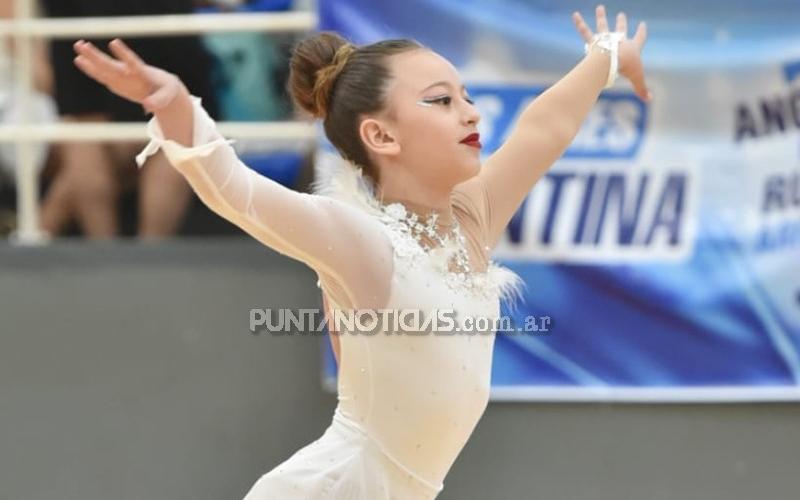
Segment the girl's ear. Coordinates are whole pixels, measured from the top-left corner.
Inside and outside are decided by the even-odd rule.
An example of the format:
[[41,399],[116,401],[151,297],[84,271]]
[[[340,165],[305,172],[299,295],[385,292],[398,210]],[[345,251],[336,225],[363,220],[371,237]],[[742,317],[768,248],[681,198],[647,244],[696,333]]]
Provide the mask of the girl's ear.
[[362,121],[359,128],[359,134],[368,151],[378,155],[382,155],[395,156],[400,153],[400,145],[396,138],[394,133],[383,125],[379,120],[369,118]]

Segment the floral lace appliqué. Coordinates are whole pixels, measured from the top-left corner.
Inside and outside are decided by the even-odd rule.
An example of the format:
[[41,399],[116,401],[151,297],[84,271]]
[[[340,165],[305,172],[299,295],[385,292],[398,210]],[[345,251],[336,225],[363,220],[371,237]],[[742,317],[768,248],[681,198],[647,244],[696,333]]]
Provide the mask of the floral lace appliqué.
[[[465,239],[456,220],[451,232],[445,237],[439,236],[435,229],[437,214],[433,213],[427,220],[420,220],[418,215],[408,210],[402,204],[394,202],[383,207],[381,220],[387,228],[395,253],[401,260],[404,268],[416,268],[420,266],[428,266],[443,277],[446,284],[453,291],[479,296],[485,299],[496,298],[502,293],[503,281],[496,279],[503,275],[502,270],[491,261],[485,272],[473,272],[470,267]],[[422,234],[436,241],[438,246],[428,247],[423,243]],[[398,269],[399,274],[404,274],[405,269]]]

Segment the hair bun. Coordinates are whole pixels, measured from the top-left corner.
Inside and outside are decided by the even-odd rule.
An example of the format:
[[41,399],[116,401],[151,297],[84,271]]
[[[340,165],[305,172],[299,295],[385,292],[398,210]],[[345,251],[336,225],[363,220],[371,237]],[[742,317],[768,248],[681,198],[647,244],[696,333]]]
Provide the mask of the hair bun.
[[295,47],[291,56],[289,82],[290,92],[296,104],[316,117],[323,118],[327,115],[332,90],[336,79],[345,66],[351,54],[358,48],[335,32],[322,32],[311,36],[299,42]]

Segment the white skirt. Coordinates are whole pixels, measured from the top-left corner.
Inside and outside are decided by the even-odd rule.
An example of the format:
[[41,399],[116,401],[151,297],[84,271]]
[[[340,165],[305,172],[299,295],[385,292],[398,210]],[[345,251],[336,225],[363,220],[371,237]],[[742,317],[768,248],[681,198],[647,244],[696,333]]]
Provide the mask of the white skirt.
[[441,489],[434,487],[383,453],[378,445],[359,427],[336,408],[331,424],[320,438],[297,451],[288,459],[258,479],[243,500],[430,500],[435,498]]

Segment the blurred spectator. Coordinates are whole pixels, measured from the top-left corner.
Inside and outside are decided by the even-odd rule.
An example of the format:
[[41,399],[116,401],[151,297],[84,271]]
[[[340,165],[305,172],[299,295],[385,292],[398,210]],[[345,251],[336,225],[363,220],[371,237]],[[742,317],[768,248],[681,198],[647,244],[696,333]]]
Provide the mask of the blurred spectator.
[[[118,199],[124,190],[138,183],[138,236],[145,238],[157,238],[172,235],[178,230],[192,198],[191,186],[169,165],[162,152],[155,156],[137,174],[133,158],[144,143],[125,143],[77,142],[60,144],[60,165],[43,199],[41,210],[41,226],[44,231],[54,236],[60,234],[74,219],[88,238],[109,238],[119,235]],[[146,121],[142,107],[117,97],[81,73],[74,65],[73,41],[60,40],[51,42],[50,53],[55,79],[55,99],[63,122],[131,121]],[[202,98],[204,106],[212,117],[218,118],[218,106],[211,83],[212,59],[198,36],[148,38],[125,38],[126,42],[148,62],[178,75],[193,94]],[[129,16],[192,13],[194,6],[193,0],[42,0],[49,17]],[[106,49],[109,39],[91,40],[98,47]]]
[[[53,76],[49,63],[46,43],[40,39],[34,39],[33,54],[33,77],[32,81],[34,92],[30,97],[28,113],[31,122],[43,124],[57,121],[56,109],[52,97]],[[14,124],[20,121],[21,101],[16,94],[13,76],[15,61],[15,45],[12,37],[0,39],[0,124]],[[16,173],[16,153],[14,143],[0,143],[0,187],[8,187],[8,191],[12,191]],[[0,209],[0,234],[9,234],[16,226],[16,213],[4,203]],[[48,158],[49,145],[44,143],[34,145],[34,163],[38,172],[42,170]],[[1,1],[0,6],[0,19],[10,19],[14,17],[14,1]]]

